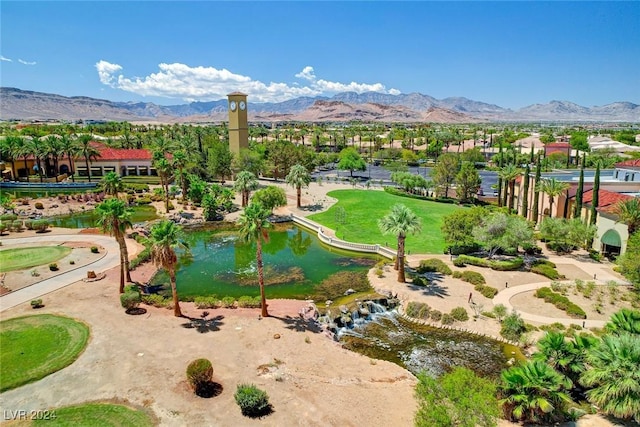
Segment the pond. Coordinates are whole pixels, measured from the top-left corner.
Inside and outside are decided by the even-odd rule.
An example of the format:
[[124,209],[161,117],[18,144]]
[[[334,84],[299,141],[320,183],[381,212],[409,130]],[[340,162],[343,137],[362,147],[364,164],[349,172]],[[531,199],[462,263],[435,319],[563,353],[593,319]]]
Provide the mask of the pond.
[[[90,228],[97,227],[98,215],[94,210],[89,210],[67,215],[56,216],[47,218],[50,224],[56,227],[71,228]],[[159,218],[155,208],[149,205],[140,205],[132,208],[131,222],[134,224],[153,220]]]
[[521,359],[522,355],[518,348],[495,340],[459,331],[437,328],[411,322],[399,316],[394,312],[389,312],[364,325],[341,335],[340,341],[346,348],[360,353],[372,358],[381,359],[393,362],[416,374],[422,370],[433,376],[438,376],[457,366],[464,366],[482,376],[496,378],[502,369],[506,368],[509,358]]
[[[377,261],[378,257],[337,250],[324,245],[310,232],[291,223],[274,225],[269,232],[269,241],[263,244],[263,256],[265,276],[266,292],[268,298],[283,298],[306,299],[310,296],[317,285],[336,272],[349,271],[366,271]],[[208,296],[214,295],[220,298],[225,296],[238,297],[245,295],[254,296],[260,295],[257,283],[256,250],[256,243],[245,243],[241,241],[236,230],[228,226],[223,226],[193,229],[186,233],[186,240],[190,248],[191,256],[180,256],[177,277],[177,286],[180,297]],[[168,276],[161,270],[151,281],[152,285],[164,284],[165,290],[161,293],[168,292]]]

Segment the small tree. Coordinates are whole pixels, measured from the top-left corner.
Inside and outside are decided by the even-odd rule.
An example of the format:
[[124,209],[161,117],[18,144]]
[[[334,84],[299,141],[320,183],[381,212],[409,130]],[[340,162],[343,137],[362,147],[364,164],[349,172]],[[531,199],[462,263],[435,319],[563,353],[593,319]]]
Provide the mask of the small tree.
[[365,171],[367,166],[365,161],[361,157],[358,153],[354,147],[344,148],[341,152],[340,151],[338,169],[343,170],[350,170],[350,176],[353,177],[353,171]]
[[195,393],[199,395],[201,391],[207,387],[211,383],[213,375],[213,369],[212,364],[208,359],[200,358],[202,359],[197,359],[189,363],[186,371],[187,379]]
[[258,389],[254,384],[238,384],[234,397],[241,410],[242,414],[249,417],[259,417],[267,414],[271,412],[271,407],[268,395],[265,391]]

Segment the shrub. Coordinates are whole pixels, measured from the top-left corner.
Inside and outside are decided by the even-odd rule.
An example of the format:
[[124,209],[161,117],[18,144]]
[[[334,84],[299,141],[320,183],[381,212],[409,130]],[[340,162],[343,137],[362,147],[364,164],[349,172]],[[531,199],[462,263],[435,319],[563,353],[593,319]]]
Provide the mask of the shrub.
[[27,220],[24,220],[24,226],[29,230],[33,230],[33,220],[29,219],[25,219]]
[[458,257],[453,260],[453,262],[454,266],[459,267],[464,267],[466,266],[464,260],[465,259],[461,259]]
[[222,307],[227,308],[234,308],[235,306],[235,299],[232,297],[226,296],[228,297],[223,297],[221,300]]
[[432,258],[430,259],[421,260],[418,268],[417,269],[417,273],[437,272],[446,275],[451,275],[452,272],[448,265],[439,259]]
[[531,268],[531,272],[539,274],[544,276],[553,280],[561,279],[566,278],[559,274],[555,268],[545,264],[540,264],[538,265],[533,265]]
[[195,306],[199,309],[211,309],[220,307],[220,303],[219,299],[215,296],[199,296],[194,298]]
[[32,222],[33,229],[41,233],[47,230],[49,226],[49,222],[45,219],[40,219],[42,220],[36,220]]
[[49,269],[52,271],[58,271],[59,269],[57,263],[50,263],[49,265]]
[[453,309],[452,309],[450,313],[451,316],[454,320],[459,321],[465,321],[469,320],[469,317],[467,312],[465,308],[461,307],[457,307]]
[[427,286],[429,283],[428,279],[422,276],[417,276],[413,278],[412,283],[413,285],[420,286]]
[[441,312],[437,310],[433,310],[430,314],[431,319],[435,321],[440,321],[442,317],[442,313]]
[[534,295],[539,298],[543,299],[547,302],[551,303],[559,309],[564,311],[571,317],[585,319],[586,317],[585,311],[572,302],[566,297],[553,291],[553,290],[547,287],[542,287],[537,290]]
[[522,257],[518,257],[511,260],[505,261],[491,261],[490,267],[495,270],[500,271],[512,271],[520,269],[524,265],[524,260]]
[[148,295],[144,295],[141,297],[141,301],[146,304],[149,305],[160,308],[165,306],[172,301],[170,299],[166,298],[161,295],[157,294],[150,294]]
[[186,371],[187,379],[196,394],[205,387],[212,381],[213,373],[212,363],[207,359],[197,359],[189,363]]
[[90,250],[92,254],[93,253],[98,253],[99,251],[97,246],[91,246]]
[[150,197],[144,196],[146,197],[141,197],[136,200],[137,204],[140,205],[147,205],[152,203],[152,201]]
[[44,208],[43,203],[41,202],[36,202],[35,204],[35,208],[39,210],[45,209]]
[[430,309],[429,304],[412,301],[410,301],[407,306],[405,310],[405,314],[410,317],[420,319],[428,319],[430,315]]
[[[239,307],[250,308],[258,308],[260,305],[260,301],[259,296],[256,302],[256,298],[249,296],[242,296],[240,297],[239,297],[237,302]],[[255,305],[257,301],[258,305]]]
[[123,308],[128,311],[137,308],[141,301],[141,297],[139,292],[126,292],[120,295],[120,301]]
[[485,279],[480,273],[472,271],[468,271],[460,272],[456,271],[453,275],[454,278],[458,278],[466,282],[470,283],[474,285],[482,285],[486,283]]
[[266,392],[257,388],[254,384],[238,384],[234,397],[241,410],[241,411],[244,416],[257,417],[268,414],[271,410],[271,406],[269,403],[268,396]]
[[499,319],[497,320],[501,322],[503,318],[507,315],[507,310],[506,306],[502,304],[495,305],[492,311],[493,316],[489,316]]
[[20,220],[13,220],[11,224],[12,229],[18,232],[22,231],[23,229],[23,222]]
[[474,289],[479,292],[484,296],[487,298],[491,299],[498,293],[498,289],[489,286],[483,285],[476,285]]
[[35,300],[31,300],[30,304],[33,309],[44,307],[42,299],[33,299]]
[[445,313],[446,314],[442,315],[441,322],[443,325],[449,325],[454,323],[454,318],[449,314]]
[[380,278],[382,278],[384,274],[383,275],[383,271],[382,268],[376,268],[375,271],[376,276]]
[[12,221],[17,220],[18,216],[15,214],[3,214],[1,215],[0,216],[0,221]]
[[515,312],[513,312],[505,317],[502,323],[500,334],[505,338],[512,341],[518,341],[522,335],[526,330],[525,324],[520,315]]

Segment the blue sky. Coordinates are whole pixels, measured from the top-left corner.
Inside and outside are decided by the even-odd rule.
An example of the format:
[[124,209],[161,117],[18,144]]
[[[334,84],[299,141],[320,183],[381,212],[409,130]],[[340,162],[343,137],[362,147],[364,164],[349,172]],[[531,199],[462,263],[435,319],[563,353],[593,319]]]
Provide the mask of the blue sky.
[[585,106],[602,105],[617,101],[640,102],[640,2],[206,2],[60,2],[2,1],[0,5],[0,85],[71,96],[89,96],[118,101],[148,101],[166,105],[220,99],[235,89],[248,93],[250,101],[280,101],[298,96],[330,95],[347,90],[393,93],[418,92],[440,98],[461,96],[513,109],[554,100],[568,100]]

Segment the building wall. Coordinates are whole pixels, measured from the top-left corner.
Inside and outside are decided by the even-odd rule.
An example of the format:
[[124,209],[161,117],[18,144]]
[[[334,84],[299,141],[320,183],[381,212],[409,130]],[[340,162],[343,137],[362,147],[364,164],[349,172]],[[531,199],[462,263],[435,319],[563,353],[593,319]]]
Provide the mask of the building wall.
[[[598,230],[592,248],[597,251],[601,251],[602,244],[600,239],[608,230],[613,229],[620,235],[621,241],[621,254],[625,253],[629,236],[628,232],[628,228],[626,224],[618,222],[604,215],[599,213],[597,219],[596,225]],[[589,216],[589,213],[585,214]]]

